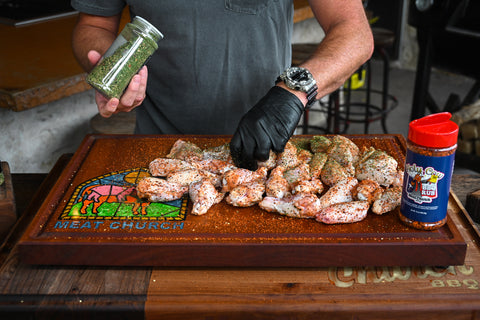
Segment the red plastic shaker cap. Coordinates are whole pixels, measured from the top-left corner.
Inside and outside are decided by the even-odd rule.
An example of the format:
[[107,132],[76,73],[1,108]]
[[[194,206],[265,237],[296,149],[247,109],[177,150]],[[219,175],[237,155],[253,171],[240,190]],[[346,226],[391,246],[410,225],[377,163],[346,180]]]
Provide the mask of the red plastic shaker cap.
[[451,116],[452,115],[448,112],[439,113],[433,114],[411,121],[409,125],[408,139],[414,143],[425,147],[442,148],[451,147],[457,143],[458,131],[459,129],[457,124],[450,120]]

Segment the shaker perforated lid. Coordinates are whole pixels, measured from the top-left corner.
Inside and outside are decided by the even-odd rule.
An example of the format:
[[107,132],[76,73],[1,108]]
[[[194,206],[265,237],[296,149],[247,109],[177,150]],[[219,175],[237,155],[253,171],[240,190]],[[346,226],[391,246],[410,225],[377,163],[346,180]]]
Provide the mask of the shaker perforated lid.
[[425,147],[440,148],[444,148],[452,146],[456,144],[459,130],[458,125],[454,122],[450,120],[451,114],[448,112],[439,113],[433,114],[411,121],[409,125],[408,139],[414,143]]

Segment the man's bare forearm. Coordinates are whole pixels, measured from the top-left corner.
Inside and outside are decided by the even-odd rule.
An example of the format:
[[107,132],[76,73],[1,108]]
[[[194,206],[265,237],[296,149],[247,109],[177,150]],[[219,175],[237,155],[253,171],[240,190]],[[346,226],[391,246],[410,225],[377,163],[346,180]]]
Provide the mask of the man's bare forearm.
[[310,0],[310,4],[317,18],[321,23],[326,35],[312,56],[302,65],[311,71],[318,84],[319,90],[317,98],[319,98],[337,89],[367,60],[370,58],[373,51],[373,39],[370,27],[364,13],[360,0]]
[[90,71],[93,67],[88,58],[88,52],[93,49],[103,55],[112,43],[117,35],[120,18],[121,15],[109,17],[102,17],[84,14],[81,13],[72,35],[72,45],[74,56],[85,71]]

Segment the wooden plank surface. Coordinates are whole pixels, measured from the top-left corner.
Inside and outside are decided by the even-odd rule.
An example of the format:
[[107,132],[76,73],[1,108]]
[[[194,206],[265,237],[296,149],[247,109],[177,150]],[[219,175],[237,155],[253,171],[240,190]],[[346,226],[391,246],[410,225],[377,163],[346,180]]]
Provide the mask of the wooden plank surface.
[[[117,187],[123,191],[133,187],[122,186],[127,177],[136,177],[141,171],[129,172],[131,168],[145,168],[155,158],[167,155],[174,143],[179,139],[192,142],[203,148],[220,146],[230,140],[230,136],[148,136],[90,135],[86,139],[48,196],[19,244],[21,256],[24,262],[35,264],[96,265],[161,266],[191,266],[276,267],[367,266],[372,264],[388,266],[407,265],[451,265],[463,263],[466,246],[450,218],[444,227],[431,232],[420,231],[403,225],[398,218],[398,208],[383,216],[369,215],[363,221],[352,224],[326,225],[310,219],[297,219],[266,212],[256,206],[241,208],[230,206],[223,201],[210,209],[208,214],[200,216],[188,214],[192,204],[186,205],[186,213],[171,219],[134,213],[130,216],[87,213],[80,213],[80,208],[90,193],[83,192],[92,186],[98,191],[97,176],[106,181],[115,172],[126,174],[120,178],[121,187],[111,184],[106,185],[107,190]],[[350,135],[351,139],[360,147],[374,147],[385,151],[395,158],[402,168],[404,162],[405,142],[400,135]],[[117,211],[122,201],[115,207],[115,201],[107,200]],[[307,140],[312,136],[301,136],[295,138]],[[133,206],[129,204],[124,207],[131,211]],[[99,255],[90,255],[93,250]],[[146,206],[150,203],[139,203]]]

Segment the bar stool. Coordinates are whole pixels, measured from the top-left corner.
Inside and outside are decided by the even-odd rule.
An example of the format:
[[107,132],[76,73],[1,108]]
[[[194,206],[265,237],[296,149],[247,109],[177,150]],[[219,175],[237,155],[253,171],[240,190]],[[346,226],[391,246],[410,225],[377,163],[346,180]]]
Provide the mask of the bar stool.
[[[381,90],[372,88],[372,72],[371,60],[367,61],[342,87],[331,93],[326,101],[319,101],[320,108],[316,109],[305,110],[303,117],[303,124],[300,125],[303,134],[308,134],[310,129],[320,130],[326,133],[333,133],[335,134],[346,133],[351,123],[363,123],[364,127],[364,133],[368,134],[370,122],[381,121],[382,128],[384,133],[388,133],[386,122],[387,115],[391,111],[398,105],[398,99],[389,93],[389,82],[390,60],[386,50],[393,45],[395,38],[394,33],[389,30],[378,28],[372,28],[374,40],[374,56],[380,56],[383,65]],[[313,44],[305,45],[292,45],[292,64],[298,64],[305,60],[315,49],[317,45]],[[322,126],[310,123],[310,112],[321,112],[326,114],[326,125]],[[354,78],[365,83],[361,88],[354,88],[353,83]],[[377,105],[372,102],[372,96],[377,95],[381,100]]]

